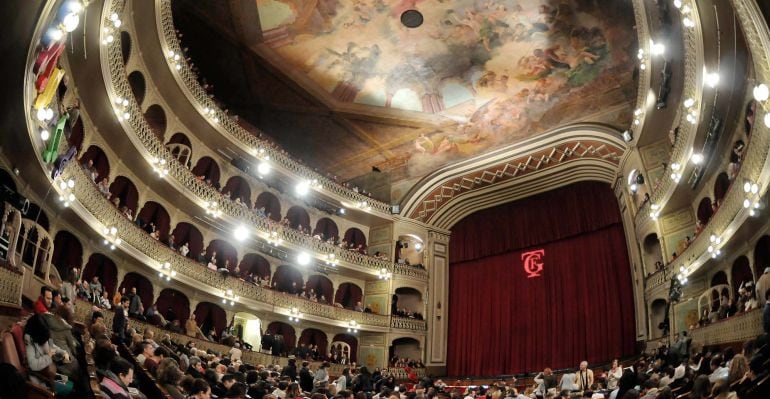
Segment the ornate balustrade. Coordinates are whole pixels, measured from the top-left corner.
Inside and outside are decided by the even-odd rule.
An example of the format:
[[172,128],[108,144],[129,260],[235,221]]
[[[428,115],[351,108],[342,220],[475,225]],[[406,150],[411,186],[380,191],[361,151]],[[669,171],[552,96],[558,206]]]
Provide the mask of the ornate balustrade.
[[[683,169],[687,164],[689,157],[688,153],[692,148],[699,124],[690,123],[687,119],[688,111],[682,105],[672,127],[679,127],[679,131],[672,148],[669,167],[664,171],[664,175],[650,193],[650,200],[645,202],[635,216],[635,226],[641,226],[651,218],[652,204],[660,206],[664,205],[674,192],[677,183],[668,176],[670,172],[670,164],[679,163]],[[691,9],[689,18],[695,22],[693,27],[682,27],[684,48],[683,61],[683,86],[682,97],[683,101],[690,99],[694,100],[693,108],[697,113],[699,121],[702,116],[702,95],[703,79],[704,49],[700,18],[698,14],[698,8],[695,2],[683,1]],[[642,92],[646,98],[647,91]]]
[[[245,130],[219,108],[215,102],[211,100],[186,62],[181,61],[174,64],[180,67],[173,67],[169,64],[170,71],[175,77],[184,91],[197,102],[196,107],[201,114],[208,119],[218,121],[211,123],[213,127],[222,132],[231,140],[247,151],[262,157],[267,157],[279,168],[295,176],[300,180],[313,181],[318,182],[324,191],[328,192],[349,203],[356,204],[364,204],[372,210],[386,215],[390,215],[390,206],[386,203],[371,198],[356,192],[297,162],[281,151],[273,148],[269,142],[259,139],[252,133]],[[167,57],[172,52],[176,54],[183,54],[174,26],[170,0],[156,0],[156,20],[161,40],[161,45]],[[213,114],[205,111],[213,109]]]
[[[396,367],[389,367],[384,369],[398,381],[407,380],[409,373],[404,368]],[[426,368],[412,368],[411,371],[413,373],[419,378],[425,377],[426,373]]]
[[645,291],[651,291],[657,288],[666,284],[670,279],[672,275],[672,269],[670,265],[666,265],[663,269],[659,270],[654,273],[650,274],[645,280]]
[[427,324],[425,320],[419,320],[410,318],[400,317],[395,317],[391,317],[391,328],[404,329],[408,330],[423,331],[427,331]]
[[[293,249],[302,249],[315,252],[319,256],[332,253],[340,262],[354,267],[359,266],[371,273],[376,273],[383,269],[392,270],[394,274],[427,280],[427,270],[401,267],[394,263],[340,248],[291,229],[281,228],[253,210],[226,199],[215,189],[201,181],[184,165],[180,164],[154,133],[141,113],[141,108],[134,97],[127,79],[119,41],[107,45],[107,50],[102,52],[102,68],[109,67],[103,72],[108,79],[108,92],[111,88],[114,94],[112,98],[127,102],[128,118],[122,119],[130,140],[153,158],[163,161],[168,172],[166,176],[174,181],[202,206],[209,203],[216,203],[223,216],[239,223],[249,223],[264,236],[277,229],[283,240],[283,245]],[[109,11],[107,15],[114,13],[120,14],[123,10],[123,0],[108,3]]]
[[234,295],[264,304],[274,308],[289,309],[296,307],[301,313],[344,322],[355,320],[359,325],[377,327],[390,327],[390,316],[359,312],[333,306],[318,303],[255,285],[231,276],[225,276],[183,256],[154,239],[130,220],[125,217],[104,197],[79,165],[71,164],[63,172],[63,178],[75,180],[74,193],[78,202],[105,227],[117,227],[117,236],[122,239],[121,246],[127,245],[149,258],[158,262],[148,266],[159,272],[161,263],[168,262],[178,275],[206,285],[222,292],[232,288]]
[[20,307],[21,303],[23,275],[20,270],[16,270],[13,266],[7,265],[0,265],[0,306]]
[[722,320],[709,325],[691,330],[691,334],[693,343],[707,345],[715,345],[729,343],[740,342],[755,338],[761,334],[763,330],[762,325],[762,309],[758,309],[745,313]]

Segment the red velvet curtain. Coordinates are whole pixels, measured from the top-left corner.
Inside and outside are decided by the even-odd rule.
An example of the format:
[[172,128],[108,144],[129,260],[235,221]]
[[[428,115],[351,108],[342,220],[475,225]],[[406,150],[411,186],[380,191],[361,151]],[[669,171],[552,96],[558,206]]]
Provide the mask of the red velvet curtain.
[[168,310],[170,307],[182,325],[189,319],[190,309],[190,305],[187,296],[183,293],[174,289],[167,288],[162,290],[157,300],[157,310],[167,318],[168,318]]
[[328,218],[322,218],[317,221],[316,227],[313,232],[313,235],[319,234],[326,240],[331,238],[338,239],[339,235],[338,227],[334,221]]
[[358,345],[357,338],[349,334],[338,334],[333,337],[333,342],[344,342],[348,344],[351,348],[350,359],[351,362],[357,362],[357,351]]
[[189,252],[187,257],[195,258],[200,253],[203,248],[203,237],[200,231],[192,224],[185,222],[179,222],[172,233],[174,236],[174,244],[176,248],[178,248],[185,243],[188,243]]
[[327,352],[327,347],[328,343],[327,341],[326,334],[320,330],[312,328],[308,328],[303,330],[298,342],[301,346],[301,344],[305,344],[306,346],[313,345],[317,345],[319,353],[325,355]]
[[[105,255],[96,253],[90,256],[90,257],[82,272],[82,279],[90,283],[94,276],[99,276],[99,280],[106,291],[110,292],[110,295],[114,294],[117,283],[117,269],[115,263]],[[150,298],[152,298],[151,290],[150,292]],[[61,277],[66,279],[66,275]]]
[[241,272],[241,276],[244,277],[253,271],[257,277],[260,277],[268,279],[270,278],[270,265],[268,261],[260,255],[252,253],[244,255],[239,266]]
[[123,281],[118,289],[126,288],[126,293],[129,293],[133,287],[137,287],[137,294],[141,299],[143,307],[146,309],[152,304],[153,294],[153,287],[151,282],[144,276],[134,272],[126,274]]
[[[330,304],[332,299],[333,293],[333,285],[331,281],[326,277],[319,275],[310,275],[306,283],[306,288],[308,289],[312,288],[315,292],[319,303],[325,303]],[[322,302],[321,298],[322,294],[325,298]]]
[[230,197],[233,201],[238,198],[248,206],[252,205],[251,204],[251,191],[249,186],[247,182],[242,177],[238,176],[232,176],[227,182],[225,186],[222,190],[223,194],[230,193]]
[[104,178],[108,178],[110,169],[108,159],[106,155],[100,147],[93,145],[88,148],[86,152],[80,160],[81,164],[86,164],[89,160],[93,161],[93,165],[96,170],[98,175],[95,181],[98,182]]
[[275,321],[277,322],[271,322],[266,329],[266,333],[274,335],[279,334],[283,336],[285,350],[289,352],[296,347],[296,333],[294,327],[286,323]]
[[208,302],[200,302],[195,309],[196,322],[204,334],[207,334],[210,328],[214,328],[214,329],[218,338],[219,337],[227,324],[227,319],[225,311],[218,305]]
[[280,202],[276,196],[269,192],[263,192],[259,194],[255,203],[255,209],[265,208],[265,215],[269,214],[269,218],[274,221],[281,221],[281,206]]
[[342,304],[346,308],[352,309],[358,301],[362,301],[362,292],[361,288],[356,285],[352,283],[342,283],[338,288],[335,297],[334,302]]
[[350,228],[345,232],[344,239],[348,244],[352,244],[355,246],[361,245],[366,249],[366,237],[364,233],[360,230],[356,228]]
[[712,201],[710,198],[706,197],[701,200],[698,206],[697,211],[697,217],[699,221],[705,225],[709,222],[713,214]]
[[301,289],[303,285],[303,279],[301,274],[295,267],[288,265],[280,265],[276,270],[272,279],[272,285],[274,285],[276,290],[283,292],[289,292],[292,288],[292,284],[296,282],[296,288]]
[[123,176],[117,176],[109,188],[111,196],[120,198],[120,202],[121,206],[126,205],[132,212],[132,214],[136,214],[138,203],[138,191],[133,183],[127,178]]
[[192,171],[195,176],[204,176],[204,180],[210,180],[211,184],[215,187],[219,187],[220,171],[217,163],[211,158],[206,156],[199,159]]
[[229,270],[234,270],[237,263],[237,250],[226,241],[215,239],[210,242],[207,248],[207,258],[210,257],[216,250],[216,263],[219,268],[224,268],[227,260],[230,262]]
[[306,210],[298,206],[292,206],[287,212],[286,216],[289,221],[290,228],[296,229],[300,226],[309,229],[310,225],[310,218]]
[[157,230],[158,230],[160,239],[165,240],[166,239],[170,229],[170,216],[163,206],[153,201],[147,201],[139,213],[139,217],[145,224],[154,223]]
[[718,175],[716,180],[714,184],[714,194],[715,200],[721,202],[724,198],[730,185],[730,182],[727,174],[723,172]]
[[[576,367],[580,361],[601,362],[635,353],[635,325],[632,281],[623,228],[614,196],[608,185],[599,183],[582,183],[472,214],[453,227],[450,246],[449,326],[447,371],[449,375],[492,376],[541,370],[545,367],[559,368]],[[539,277],[529,278],[523,267],[522,253],[542,249],[544,267]]]

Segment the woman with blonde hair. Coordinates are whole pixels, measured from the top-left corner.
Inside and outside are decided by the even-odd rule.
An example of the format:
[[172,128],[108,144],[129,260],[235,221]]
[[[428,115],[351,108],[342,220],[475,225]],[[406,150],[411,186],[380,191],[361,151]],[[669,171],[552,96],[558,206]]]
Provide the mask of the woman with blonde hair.
[[741,380],[746,373],[749,369],[748,362],[745,356],[741,354],[736,354],[732,359],[728,374],[728,384],[732,384],[737,381]]

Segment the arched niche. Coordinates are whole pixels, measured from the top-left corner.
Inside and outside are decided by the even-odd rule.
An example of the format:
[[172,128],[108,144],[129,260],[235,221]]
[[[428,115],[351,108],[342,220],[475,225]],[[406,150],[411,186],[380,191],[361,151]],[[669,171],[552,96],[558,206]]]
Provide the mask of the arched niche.
[[310,217],[307,211],[303,208],[299,206],[293,206],[287,210],[286,217],[288,220],[291,228],[299,230],[301,226],[303,230],[309,230],[310,226]]
[[167,322],[172,322],[177,319],[182,327],[185,323],[189,319],[190,311],[190,303],[188,298],[183,292],[170,288],[165,288],[160,293],[156,302],[157,310],[163,315]]
[[328,341],[325,333],[319,329],[311,328],[307,328],[302,331],[298,343],[300,346],[304,345],[309,348],[312,345],[317,345],[319,354],[326,354],[327,350]]
[[240,202],[250,207],[251,202],[251,190],[247,181],[243,177],[235,175],[229,178],[222,190],[223,195],[229,195],[231,200],[235,201],[240,198]]
[[305,285],[306,289],[306,293],[308,296],[311,288],[313,290],[319,303],[330,304],[333,297],[333,283],[328,277],[316,274],[308,277],[307,281]]
[[131,90],[137,103],[141,106],[143,102],[146,92],[146,84],[145,79],[143,75],[140,71],[133,71],[128,75],[127,79]]
[[422,360],[422,355],[420,343],[417,339],[408,337],[402,337],[393,340],[389,350],[389,358],[395,357],[414,360]]
[[710,287],[714,287],[720,285],[724,285],[728,284],[728,279],[726,274],[724,271],[720,271],[718,272],[712,276]]
[[279,265],[277,268],[273,276],[271,285],[275,290],[291,294],[299,294],[303,285],[303,280],[301,272],[293,266],[289,265]]
[[95,145],[91,145],[81,157],[80,162],[84,169],[89,173],[92,171],[96,171],[96,176],[91,176],[96,183],[106,178],[109,178],[110,167],[108,158],[102,149]]
[[64,230],[59,230],[54,239],[54,250],[52,256],[51,262],[56,268],[62,279],[67,279],[70,273],[73,268],[80,268],[83,264],[83,248],[79,239],[74,235],[68,231]]
[[187,242],[189,251],[187,256],[194,259],[203,249],[204,242],[203,241],[203,236],[196,226],[190,223],[184,222],[180,222],[175,227],[171,234],[174,236],[174,248],[178,248]]
[[120,34],[121,54],[124,65],[127,63],[131,53],[131,38],[127,31],[121,31]]
[[209,302],[201,302],[196,306],[195,313],[195,318],[197,325],[206,336],[210,330],[214,329],[217,337],[220,337],[222,332],[227,324],[227,318],[226,313],[219,305]]
[[166,142],[166,147],[177,160],[183,165],[189,168],[190,166],[190,161],[192,157],[192,145],[188,137],[184,133],[178,132],[171,136],[171,138],[167,144]]
[[651,339],[655,339],[659,338],[663,336],[662,324],[665,320],[666,315],[667,303],[664,299],[659,298],[650,303],[650,319]]
[[239,338],[243,342],[249,344],[256,348],[260,345],[262,338],[262,322],[258,317],[252,314],[244,312],[237,312],[234,316],[234,335]]
[[653,273],[660,267],[663,265],[663,260],[662,251],[659,239],[656,233],[649,233],[644,239],[642,247],[643,261],[646,269],[648,273]]
[[725,196],[730,185],[730,181],[727,173],[723,172],[717,176],[715,181],[713,191],[714,189],[714,196],[715,200],[719,203],[723,202]]
[[168,235],[170,228],[170,218],[169,214],[161,204],[153,201],[147,201],[139,212],[137,222],[146,232],[151,233],[153,224],[158,233],[159,233],[159,240],[165,241]]
[[255,277],[259,277],[265,280],[269,280],[271,271],[269,262],[263,257],[254,253],[249,253],[244,255],[239,266],[242,277],[248,276],[252,271],[255,275]]
[[[345,355],[344,351],[345,347],[349,348],[348,358],[349,360],[348,364],[352,362],[357,362],[357,357],[358,341],[356,337],[350,334],[341,333],[334,336],[332,340],[331,351],[339,351],[341,355]],[[340,345],[341,342],[345,345]]]
[[739,256],[733,263],[731,270],[732,287],[733,297],[737,298],[738,291],[740,287],[745,286],[749,282],[753,282],[753,277],[749,259],[745,256]]
[[136,288],[138,297],[139,296],[145,310],[152,304],[153,294],[153,286],[149,279],[143,275],[135,272],[128,272],[125,276],[119,287],[122,293],[124,287],[126,294],[130,293],[132,288]]
[[153,104],[147,108],[144,114],[145,119],[148,125],[155,135],[161,140],[163,140],[165,133],[167,125],[167,117],[165,112],[161,106],[157,104]]
[[359,229],[354,227],[350,228],[345,232],[344,239],[348,244],[349,246],[356,247],[360,246],[365,250],[367,246],[366,241],[366,235]]
[[296,347],[296,333],[294,327],[286,323],[278,321],[274,321],[269,324],[266,330],[266,333],[272,336],[280,335],[282,343],[282,352],[289,352]]
[[281,205],[279,200],[276,196],[269,192],[263,192],[259,194],[255,203],[255,209],[260,210],[258,209],[264,208],[264,214],[270,219],[274,221],[281,221]]
[[124,205],[131,210],[132,215],[136,215],[138,204],[138,191],[134,183],[128,178],[124,176],[117,176],[112,183],[109,188],[111,195],[111,199],[119,198],[121,210]]
[[77,149],[77,154],[80,154],[82,150],[82,146],[84,138],[84,126],[81,118],[77,118],[72,125],[69,136],[67,137],[67,141],[69,145]]
[[413,265],[419,265],[423,264],[423,253],[424,245],[422,240],[418,237],[411,235],[399,235],[396,246],[395,258],[397,262]]
[[[94,276],[98,276],[104,290],[110,293],[110,299],[112,299],[112,295],[114,294],[117,282],[117,267],[113,260],[101,253],[97,253],[90,256],[82,272],[82,279],[90,283]],[[151,291],[150,293],[150,298],[152,298]]]
[[337,224],[330,218],[325,217],[318,220],[312,234],[314,235],[319,235],[323,240],[327,240],[332,239],[335,241],[339,239],[339,232]]
[[229,242],[218,239],[214,239],[209,244],[206,250],[207,259],[210,259],[216,252],[216,264],[218,268],[224,268],[229,264],[228,270],[233,271],[238,264],[237,261],[237,250]]
[[[754,250],[754,271],[756,276],[761,276],[763,273],[765,268],[770,266],[770,235],[764,235],[756,242]],[[759,294],[764,296],[764,293]]]
[[700,222],[704,225],[708,224],[713,214],[712,200],[708,197],[704,197],[699,203],[697,210],[697,217]]
[[193,175],[212,186],[216,188],[220,188],[220,169],[217,163],[212,157],[204,156],[198,160],[192,170]]
[[[400,287],[395,289],[395,294],[397,298],[396,310],[402,311],[422,314],[423,308],[422,293],[417,289],[410,287]],[[391,314],[396,314],[392,308],[391,310]]]
[[363,291],[357,284],[346,282],[339,285],[336,292],[334,302],[341,304],[344,308],[349,309],[354,309],[356,304],[363,301]]
[[47,215],[36,203],[30,202],[28,210],[25,214],[22,214],[22,218],[33,221],[43,228],[47,231],[50,229],[50,224]]

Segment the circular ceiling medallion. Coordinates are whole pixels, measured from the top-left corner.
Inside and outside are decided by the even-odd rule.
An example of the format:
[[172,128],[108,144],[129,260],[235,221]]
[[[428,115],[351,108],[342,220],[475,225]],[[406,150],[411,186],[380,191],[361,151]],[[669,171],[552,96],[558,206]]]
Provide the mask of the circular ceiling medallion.
[[400,19],[403,25],[409,28],[416,28],[422,25],[424,19],[422,13],[416,10],[410,9],[402,13]]

